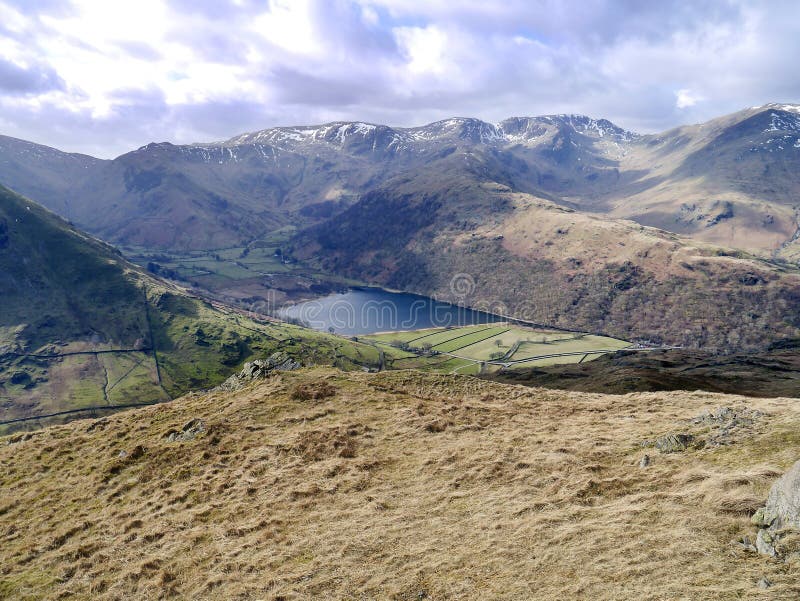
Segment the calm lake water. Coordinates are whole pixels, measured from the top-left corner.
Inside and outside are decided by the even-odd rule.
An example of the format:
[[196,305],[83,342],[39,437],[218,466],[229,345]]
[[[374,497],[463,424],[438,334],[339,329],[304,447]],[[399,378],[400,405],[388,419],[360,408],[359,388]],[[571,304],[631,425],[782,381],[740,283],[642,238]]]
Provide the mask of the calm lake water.
[[282,318],[298,319],[313,329],[327,331],[332,327],[335,333],[346,335],[362,335],[385,331],[414,330],[424,328],[482,324],[504,321],[503,317],[460,307],[423,296],[406,293],[395,293],[373,288],[360,288],[283,308],[279,313]]

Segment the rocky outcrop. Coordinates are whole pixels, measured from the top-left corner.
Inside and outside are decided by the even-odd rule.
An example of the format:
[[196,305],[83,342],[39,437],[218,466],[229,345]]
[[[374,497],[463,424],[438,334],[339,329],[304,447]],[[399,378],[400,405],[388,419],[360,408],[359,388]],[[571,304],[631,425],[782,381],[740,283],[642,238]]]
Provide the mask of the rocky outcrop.
[[789,469],[789,471],[776,481],[769,493],[766,505],[756,511],[752,518],[752,523],[759,527],[756,543],[756,548],[760,553],[774,557],[781,557],[791,552],[798,552],[793,549],[787,549],[780,543],[793,532],[800,532],[800,460]]
[[751,435],[755,432],[760,421],[765,416],[762,412],[745,407],[719,407],[713,410],[704,412],[685,423],[688,431],[667,433],[655,439],[642,441],[641,446],[646,447],[653,447],[663,454],[679,453],[689,450],[723,446],[733,444],[745,437]]
[[213,390],[222,391],[231,391],[236,390],[248,383],[266,377],[274,371],[291,371],[301,368],[302,364],[296,361],[285,352],[276,352],[266,359],[259,359],[245,363],[241,372],[231,376],[222,384]]
[[184,424],[180,431],[175,430],[171,430],[164,435],[164,438],[169,442],[173,442],[193,440],[195,438],[199,435],[205,433],[207,429],[204,421],[200,419],[195,418]]
[[704,412],[692,420],[693,424],[709,427],[705,445],[713,447],[733,444],[739,437],[752,433],[758,422],[765,416],[762,412],[745,407],[720,407],[708,412]]
[[681,452],[687,449],[695,442],[695,438],[693,435],[680,433],[678,434],[670,433],[655,440],[654,445],[660,452],[664,454]]

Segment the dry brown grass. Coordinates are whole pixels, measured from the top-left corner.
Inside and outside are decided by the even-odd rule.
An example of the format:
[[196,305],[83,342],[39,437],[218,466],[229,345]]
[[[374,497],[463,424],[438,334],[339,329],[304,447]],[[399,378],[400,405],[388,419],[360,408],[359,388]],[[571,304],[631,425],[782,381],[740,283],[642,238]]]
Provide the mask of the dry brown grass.
[[[751,555],[731,542],[754,532],[747,515],[763,500],[773,479],[798,458],[800,414],[795,401],[754,399],[699,393],[670,393],[605,396],[514,387],[465,378],[398,372],[369,375],[318,369],[284,374],[237,392],[192,396],[166,405],[122,413],[97,421],[81,421],[0,442],[0,597],[16,599],[599,599],[796,599],[800,593],[797,566]],[[705,433],[687,421],[702,411],[722,405],[760,409],[768,415],[735,435],[733,445],[661,455],[639,443],[668,432]],[[194,419],[202,419],[206,429],[193,440],[170,442],[164,436]],[[298,390],[329,391],[323,398],[296,398]],[[775,584],[765,592],[755,586],[763,575]],[[644,470],[637,465],[645,451],[654,461]]]

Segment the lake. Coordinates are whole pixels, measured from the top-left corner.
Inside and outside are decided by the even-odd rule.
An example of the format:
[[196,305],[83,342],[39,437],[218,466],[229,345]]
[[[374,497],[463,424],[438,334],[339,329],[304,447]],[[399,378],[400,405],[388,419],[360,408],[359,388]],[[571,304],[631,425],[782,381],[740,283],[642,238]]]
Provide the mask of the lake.
[[391,292],[376,288],[356,288],[344,293],[339,293],[282,308],[278,315],[284,319],[295,319],[316,330],[328,331],[332,328],[335,333],[346,335],[363,335],[386,331],[414,330],[426,328],[484,324],[506,321],[502,317],[458,306],[416,294]]

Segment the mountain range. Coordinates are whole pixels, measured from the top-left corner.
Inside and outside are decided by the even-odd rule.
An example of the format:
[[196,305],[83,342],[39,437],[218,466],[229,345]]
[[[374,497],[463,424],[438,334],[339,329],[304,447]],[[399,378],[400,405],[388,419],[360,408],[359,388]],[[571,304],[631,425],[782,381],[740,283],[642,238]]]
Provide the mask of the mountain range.
[[[0,181],[75,222],[79,226],[115,243],[166,248],[211,248],[244,243],[277,226],[292,223],[303,225],[331,217],[356,202],[361,195],[401,174],[409,174],[459,153],[479,166],[483,180],[502,183],[517,191],[542,195],[563,205],[597,214],[626,219],[730,247],[790,257],[797,228],[796,197],[798,190],[797,166],[800,159],[800,106],[772,104],[741,111],[703,124],[680,127],[660,134],[641,135],[625,130],[608,121],[575,115],[511,118],[496,124],[465,118],[450,119],[415,128],[395,128],[364,123],[338,122],[321,126],[281,127],[240,135],[219,143],[183,145],[153,143],[109,161],[65,152],[0,136]],[[171,236],[162,231],[165,224],[175,231]]]
[[[458,117],[411,129],[344,121],[320,126],[281,127],[243,134],[218,143],[183,145],[153,143],[109,161],[67,153],[9,138],[0,138],[0,181],[50,208],[86,231],[124,249],[181,252],[251,246],[283,227],[294,233],[284,249],[286,256],[331,273],[465,303],[502,309],[506,314],[545,323],[688,346],[746,349],[798,335],[798,191],[800,187],[800,106],[771,104],[657,134],[637,135],[606,120],[574,115],[511,118],[496,124]],[[449,283],[457,273],[468,273],[475,285],[469,298],[452,294]]]

